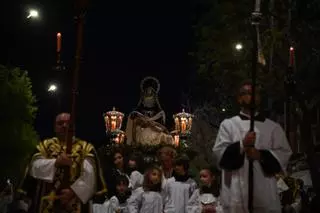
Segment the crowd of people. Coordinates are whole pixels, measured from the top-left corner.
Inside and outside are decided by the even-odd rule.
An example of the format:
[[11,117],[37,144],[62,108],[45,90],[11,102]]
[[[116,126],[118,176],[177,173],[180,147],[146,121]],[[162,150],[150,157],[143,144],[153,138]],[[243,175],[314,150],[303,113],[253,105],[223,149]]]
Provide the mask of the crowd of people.
[[189,171],[190,163],[189,157],[183,153],[178,153],[172,146],[164,145],[157,152],[157,161],[145,166],[143,162],[142,154],[132,153],[127,157],[122,149],[115,149],[112,155],[113,171],[105,176],[107,180],[109,193],[107,199],[93,205],[93,212],[97,213],[114,212],[149,212],[159,213],[166,212],[178,213],[193,212],[222,212],[222,208],[219,201],[218,171],[213,166],[205,165],[200,170],[198,183]]
[[[146,165],[143,159],[145,153],[131,152],[126,152],[118,146],[113,148],[110,160],[101,160],[92,144],[73,137],[72,142],[71,153],[67,154],[66,134],[70,121],[70,114],[66,113],[59,114],[56,118],[55,125],[56,137],[40,142],[28,165],[22,182],[17,191],[12,207],[12,212],[47,213],[81,213],[85,212],[102,213],[198,213],[248,213],[250,209],[254,213],[263,213],[300,212],[303,198],[302,188],[303,184],[289,183],[287,178],[280,176],[286,174],[288,162],[292,153],[284,132],[280,125],[263,116],[259,111],[260,98],[258,90],[256,96],[256,109],[254,130],[250,131],[250,118],[252,87],[251,82],[244,82],[238,91],[237,99],[241,109],[239,114],[224,120],[220,126],[212,153],[217,161],[208,163],[199,168],[197,174],[190,175],[190,158],[184,153],[178,152],[175,148],[165,143],[157,150],[155,160]],[[5,189],[6,202],[11,201],[14,194]]]

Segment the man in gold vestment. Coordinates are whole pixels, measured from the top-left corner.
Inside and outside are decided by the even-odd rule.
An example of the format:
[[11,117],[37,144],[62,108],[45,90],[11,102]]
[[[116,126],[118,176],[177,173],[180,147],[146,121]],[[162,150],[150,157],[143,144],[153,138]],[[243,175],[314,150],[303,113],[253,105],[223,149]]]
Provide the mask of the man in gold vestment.
[[[106,190],[95,148],[89,143],[73,137],[73,141],[71,154],[67,157],[66,150],[66,145],[65,138],[68,126],[70,123],[70,114],[66,113],[61,113],[56,117],[55,126],[56,137],[45,140],[38,145],[35,153],[32,157],[31,161],[26,171],[26,175],[22,183],[21,187],[18,191],[20,195],[20,210],[24,210],[25,212],[54,213],[60,212],[65,213],[71,213],[90,212],[92,207],[91,200],[96,194],[104,194]],[[70,170],[70,184],[66,187],[62,185],[64,172]],[[71,169],[68,170],[62,169],[67,166]]]

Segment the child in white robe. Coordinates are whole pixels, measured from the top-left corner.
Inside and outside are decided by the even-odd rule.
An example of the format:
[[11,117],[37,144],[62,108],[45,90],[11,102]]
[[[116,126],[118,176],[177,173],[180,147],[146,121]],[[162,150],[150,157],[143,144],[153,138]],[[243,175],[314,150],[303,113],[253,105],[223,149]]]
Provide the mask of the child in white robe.
[[173,177],[167,180],[167,187],[171,195],[176,211],[176,213],[186,213],[187,211],[187,204],[190,198],[197,186],[196,182],[191,178],[188,172],[189,168],[189,160],[187,156],[178,156],[175,160],[175,164],[174,168]]
[[170,195],[166,190],[162,190],[162,172],[160,168],[154,166],[145,171],[144,182],[143,187],[137,188],[137,193],[130,198],[128,205],[128,209],[130,213],[176,213],[175,209],[171,200]]
[[139,170],[142,166],[142,161],[139,156],[138,154],[134,154],[130,156],[128,160],[128,172],[127,174],[129,175],[131,188],[132,192],[132,196],[134,196],[139,191],[138,188],[142,187],[143,183],[143,174],[141,174]]
[[112,196],[109,200],[107,200],[102,204],[94,204],[93,207],[93,213],[129,213],[127,206],[129,197],[130,197],[131,193],[129,187],[129,183],[128,178],[124,175],[119,175],[116,179],[116,195]]
[[216,171],[214,168],[208,167],[204,167],[200,172],[200,188],[195,190],[188,202],[187,208],[187,212],[190,213],[223,213],[223,210],[221,205],[219,201],[219,190],[218,181],[215,176]]

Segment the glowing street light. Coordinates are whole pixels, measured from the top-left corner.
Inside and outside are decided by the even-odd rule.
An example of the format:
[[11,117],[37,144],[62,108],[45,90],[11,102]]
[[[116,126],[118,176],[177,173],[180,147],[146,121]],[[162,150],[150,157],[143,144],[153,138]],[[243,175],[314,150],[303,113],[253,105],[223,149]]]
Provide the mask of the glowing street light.
[[58,88],[56,84],[50,84],[48,88],[48,92],[52,93],[56,92]]
[[33,18],[35,19],[39,17],[39,12],[36,10],[32,9],[29,11],[29,15],[27,17],[28,19]]
[[237,51],[241,51],[243,49],[243,45],[241,43],[237,43],[235,46],[235,48]]

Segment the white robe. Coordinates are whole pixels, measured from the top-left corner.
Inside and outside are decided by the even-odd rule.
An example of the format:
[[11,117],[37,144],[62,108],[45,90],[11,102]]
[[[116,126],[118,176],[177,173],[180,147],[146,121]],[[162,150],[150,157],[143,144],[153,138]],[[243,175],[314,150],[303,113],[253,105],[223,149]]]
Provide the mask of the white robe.
[[187,181],[183,182],[176,181],[174,177],[168,179],[166,185],[168,191],[171,195],[172,200],[175,207],[176,213],[186,213],[187,211],[187,204],[191,196],[197,187],[197,186],[196,182],[192,179],[190,177]]
[[[222,181],[221,200],[225,213],[248,213],[248,169],[249,161],[245,156],[244,163],[241,168],[232,171],[222,170]],[[255,145],[256,149],[268,150],[281,166],[282,170],[285,171],[287,166],[288,161],[292,153],[283,130],[280,125],[268,119],[263,122],[255,121],[256,142]],[[253,161],[254,176],[253,185],[254,183],[253,201],[254,213],[281,213],[281,206],[277,186],[277,182],[275,177],[265,176],[259,161]],[[229,145],[240,141],[240,152],[243,152],[242,140],[250,128],[250,120],[242,120],[239,116],[235,116],[229,119],[225,119],[221,124],[213,150],[214,155],[217,157],[219,164],[225,151]]]
[[107,200],[102,204],[93,204],[93,213],[119,213],[117,212],[124,213],[129,213],[127,205],[127,202],[120,204],[118,198],[115,196],[114,196]]
[[187,213],[202,213],[202,208],[203,204],[215,204],[216,208],[216,213],[223,213],[223,209],[218,198],[215,197],[211,194],[205,194],[207,193],[200,194],[200,189],[196,189],[189,200],[187,206]]
[[137,193],[132,197],[128,200],[128,209],[130,213],[176,213],[175,209],[169,194],[165,191],[161,192],[147,191],[143,191],[142,187],[137,189]]
[[[86,204],[94,194],[96,190],[96,174],[94,168],[94,164],[88,159],[84,159],[82,167],[82,174],[70,187],[83,204]],[[36,179],[42,180],[48,182],[53,182],[56,170],[55,163],[56,159],[35,158],[31,164],[30,175]]]
[[139,192],[138,188],[142,187],[143,182],[144,178],[144,177],[141,173],[137,171],[134,171],[131,173],[129,179],[130,177],[131,188],[132,192],[131,190],[132,195],[130,196],[135,196],[136,193],[140,193]]

